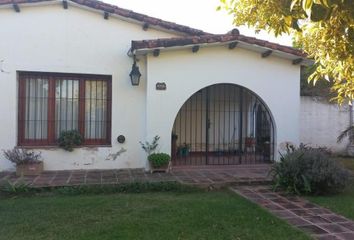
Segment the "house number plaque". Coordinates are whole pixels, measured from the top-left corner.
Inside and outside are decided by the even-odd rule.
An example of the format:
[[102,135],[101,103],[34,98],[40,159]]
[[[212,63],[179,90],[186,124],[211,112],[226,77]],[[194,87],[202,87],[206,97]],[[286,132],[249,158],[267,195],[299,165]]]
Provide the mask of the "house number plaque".
[[166,83],[162,82],[158,82],[157,84],[156,82],[156,90],[166,90],[167,86],[166,87]]

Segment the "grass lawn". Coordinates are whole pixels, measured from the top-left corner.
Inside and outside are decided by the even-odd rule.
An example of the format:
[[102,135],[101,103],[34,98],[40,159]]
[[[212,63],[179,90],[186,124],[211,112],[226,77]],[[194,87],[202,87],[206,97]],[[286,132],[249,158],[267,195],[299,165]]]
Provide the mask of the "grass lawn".
[[83,239],[87,240],[94,239],[104,240],[119,239],[147,239],[151,240],[164,239],[241,239],[260,239],[264,240],[269,239],[273,240],[280,239],[309,239],[311,238],[269,214],[264,210],[233,193],[226,191],[217,191],[219,192],[165,193],[114,194],[107,195],[45,196],[24,197],[0,199],[0,239],[9,240],[44,239],[59,240],[73,239],[78,240]]
[[[354,183],[352,183],[344,192],[339,194],[327,196],[322,196],[308,197],[309,200],[315,203],[330,209],[335,212],[343,215],[353,220],[354,220]],[[339,161],[347,168],[353,171],[354,173],[354,158],[338,158]]]
[[353,186],[348,187],[344,192],[339,194],[327,196],[321,196],[307,197],[307,200],[308,199],[314,203],[318,204],[322,206],[330,209],[334,212],[338,213],[351,219],[354,220],[354,184],[351,185]]

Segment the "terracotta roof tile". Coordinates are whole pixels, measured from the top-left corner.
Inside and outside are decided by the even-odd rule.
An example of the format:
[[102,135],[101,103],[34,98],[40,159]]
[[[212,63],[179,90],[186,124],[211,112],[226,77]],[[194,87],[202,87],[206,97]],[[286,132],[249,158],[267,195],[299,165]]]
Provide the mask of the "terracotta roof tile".
[[[68,2],[72,2],[91,8],[98,10],[109,12],[109,13],[118,15],[122,17],[142,22],[151,25],[178,32],[190,35],[200,35],[207,34],[206,32],[186,26],[177,24],[172,22],[165,21],[157,18],[152,17],[129,10],[121,8],[120,7],[95,0],[68,0]],[[45,2],[55,1],[53,0],[0,0],[0,5],[7,5],[15,3],[19,4],[23,4]]]
[[259,39],[238,34],[238,32],[234,33],[235,34],[231,33],[222,35],[214,35],[210,34],[206,35],[185,37],[181,38],[167,38],[135,41],[132,41],[132,50],[144,49],[165,48],[181,46],[192,45],[205,44],[220,43],[235,42],[233,41],[242,42],[247,44],[251,44],[290,54],[295,55],[301,57],[306,57],[306,54],[300,50],[291,47],[269,42],[264,40]]
[[[132,41],[132,49],[155,48],[181,46],[197,44],[218,43],[237,41],[243,42],[249,44],[253,44],[275,50],[291,54],[302,57],[307,57],[303,52],[288,46],[284,46],[255,38],[242,35],[240,35],[238,29],[233,29],[229,34],[219,35],[210,34],[203,31],[163,20],[138,13],[96,0],[67,0],[71,2],[91,8],[107,12],[118,15],[122,17],[134,20],[151,25],[178,32],[190,35],[189,37],[177,38],[171,38],[136,41]],[[7,5],[15,3],[20,4],[24,4],[56,1],[54,0],[0,0],[0,5]]]

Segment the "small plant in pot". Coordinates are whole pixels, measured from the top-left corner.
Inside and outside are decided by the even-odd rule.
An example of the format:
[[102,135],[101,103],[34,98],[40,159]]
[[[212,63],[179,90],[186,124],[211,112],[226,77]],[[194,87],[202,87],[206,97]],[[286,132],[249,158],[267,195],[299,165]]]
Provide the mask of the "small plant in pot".
[[178,155],[181,157],[185,157],[189,156],[190,150],[190,145],[186,143],[183,143],[182,145],[178,147]]
[[42,171],[43,173],[43,164],[41,154],[40,152],[36,152],[25,149],[17,148],[12,148],[14,149],[7,150],[3,150],[3,153],[4,157],[13,163],[16,164],[16,175],[19,176],[24,176],[39,175]]
[[153,153],[148,156],[148,159],[153,172],[156,171],[163,171],[167,172],[170,170],[171,156],[165,153]]
[[158,146],[158,142],[160,138],[159,136],[155,136],[152,142],[151,143],[147,141],[144,143],[140,142],[141,146],[148,156],[148,160],[150,165],[150,169],[151,173],[156,172],[162,172],[160,171],[168,172],[171,168],[171,158],[168,154],[164,153],[155,153],[156,150]]
[[83,143],[83,138],[80,133],[76,130],[70,130],[66,131],[62,131],[59,137],[58,142],[60,147],[67,151],[71,152],[75,149],[73,148],[79,146]]

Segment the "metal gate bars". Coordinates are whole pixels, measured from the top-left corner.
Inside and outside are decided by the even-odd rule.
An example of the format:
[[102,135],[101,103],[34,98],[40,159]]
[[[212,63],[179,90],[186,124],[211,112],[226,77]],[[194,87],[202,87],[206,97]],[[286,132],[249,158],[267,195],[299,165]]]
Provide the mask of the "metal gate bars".
[[271,116],[264,103],[252,92],[242,87],[231,84],[217,84],[205,88],[197,92],[186,101],[180,110],[175,120],[172,135],[172,160],[174,165],[226,165],[266,163],[271,161],[273,157],[273,148],[274,130]]

